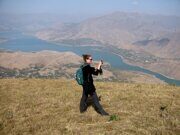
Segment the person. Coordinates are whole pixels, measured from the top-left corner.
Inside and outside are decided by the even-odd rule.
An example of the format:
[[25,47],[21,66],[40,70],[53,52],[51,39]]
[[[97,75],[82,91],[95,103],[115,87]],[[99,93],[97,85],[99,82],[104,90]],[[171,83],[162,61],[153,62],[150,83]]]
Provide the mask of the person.
[[101,67],[103,63],[102,61],[102,59],[99,63],[97,67],[98,68],[92,67],[91,66],[93,60],[91,56],[92,55],[86,54],[83,55],[84,64],[82,69],[83,73],[83,81],[84,79],[83,86],[82,84],[83,90],[82,97],[80,101],[80,112],[82,113],[86,111],[88,107],[88,94],[92,100],[92,105],[96,111],[98,113],[102,115],[109,115],[103,108],[99,102],[99,99],[96,93],[96,89],[93,83],[93,79],[92,75],[97,75],[102,74],[102,69]]

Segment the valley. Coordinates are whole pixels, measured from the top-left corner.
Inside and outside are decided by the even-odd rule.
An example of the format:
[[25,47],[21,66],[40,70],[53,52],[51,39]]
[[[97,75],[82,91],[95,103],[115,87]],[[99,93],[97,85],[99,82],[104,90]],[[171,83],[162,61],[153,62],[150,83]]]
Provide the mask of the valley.
[[124,61],[130,64],[142,67],[162,74],[166,76],[180,80],[180,45],[179,46],[180,40],[180,17],[172,16],[153,15],[134,13],[115,12],[111,14],[95,18],[91,18],[76,24],[65,24],[58,27],[51,27],[42,30],[35,33],[35,36],[40,39],[50,42],[58,44],[66,44],[76,46],[86,45],[93,46],[99,45],[108,49],[110,48],[110,51],[119,55],[124,59]]
[[[48,51],[32,52],[26,53],[28,52],[7,52],[4,51],[0,52],[0,78],[55,78],[64,78],[72,80],[74,79],[76,70],[78,69],[83,62],[81,57],[71,52],[64,52]],[[96,77],[95,75],[95,80],[104,81],[109,81],[139,83],[151,83],[164,84],[166,83],[150,75],[143,73],[135,71],[124,71],[117,69],[112,68],[110,64],[105,62],[103,66],[103,74],[104,75]],[[94,66],[98,65],[96,60],[93,66]]]
[[[175,16],[152,15],[136,13],[114,12],[114,13],[75,22],[66,21],[58,16],[45,17],[45,15],[38,15],[34,16],[30,14],[20,16],[6,15],[1,15],[0,30],[1,30],[0,37],[0,46],[1,50],[19,51],[30,52],[35,52],[45,50],[51,50],[63,52],[70,51],[75,53],[80,56],[84,53],[92,53],[95,57],[97,59],[102,57],[105,60],[114,68],[119,68],[129,72],[139,72],[152,75],[164,81],[169,82],[166,78],[171,78],[176,80],[180,80],[180,50],[179,45],[180,27],[180,18]],[[166,77],[158,77],[160,76],[155,74],[158,73]],[[57,77],[63,74],[62,73],[58,73]],[[1,70],[6,70],[3,66]],[[23,21],[19,24],[17,21]],[[31,66],[34,70],[34,65]],[[32,72],[31,69],[26,69]],[[38,64],[37,69],[40,68]],[[53,76],[54,72],[50,74]],[[70,75],[63,75],[67,77]],[[133,67],[129,67],[130,64]]]

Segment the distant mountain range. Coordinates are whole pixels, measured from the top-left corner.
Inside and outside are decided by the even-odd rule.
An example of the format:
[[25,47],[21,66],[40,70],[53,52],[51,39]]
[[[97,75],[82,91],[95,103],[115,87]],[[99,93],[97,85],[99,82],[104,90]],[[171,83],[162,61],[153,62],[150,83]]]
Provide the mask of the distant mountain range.
[[[46,15],[48,14],[34,15],[28,14],[19,16],[17,15],[5,15],[0,14],[0,31],[21,31],[24,33],[33,35],[40,39],[58,44],[62,44],[60,43],[76,46],[80,46],[85,45],[94,46],[99,45],[107,48],[111,52],[121,56],[126,63],[139,66],[162,74],[172,78],[178,79],[180,80],[180,37],[180,17],[174,16],[152,15],[136,13],[115,12],[115,13],[110,14],[98,17],[87,19],[83,21],[71,21],[65,17],[61,17],[57,15]],[[4,37],[0,37],[0,42],[4,42],[9,40]]]
[[[117,54],[121,55],[127,63],[143,67],[153,71],[161,73],[165,75],[173,78],[180,79],[180,42],[180,17],[172,16],[153,15],[134,13],[130,13],[116,12],[111,14],[86,20],[79,23],[72,24],[68,23],[58,25],[54,25],[49,28],[44,29],[35,33],[36,37],[51,42],[69,44],[76,46],[79,45],[100,45],[113,48]],[[120,51],[118,53],[118,49],[124,49],[131,52],[131,58],[127,55],[124,57]],[[144,61],[145,56],[151,56],[155,58],[155,61],[149,63],[149,59]],[[135,60],[139,58],[141,60]],[[139,56],[136,55],[139,54]]]
[[171,16],[151,15],[142,14],[134,13],[128,13],[116,12],[111,14],[100,17],[89,19],[77,24],[65,24],[57,26],[52,26],[51,28],[40,31],[35,34],[40,38],[46,40],[58,42],[69,43],[73,42],[81,44],[87,43],[85,44],[98,44],[109,45],[114,46],[120,48],[138,50],[147,52],[159,57],[170,58],[180,58],[180,44],[179,46],[180,40],[180,17]]

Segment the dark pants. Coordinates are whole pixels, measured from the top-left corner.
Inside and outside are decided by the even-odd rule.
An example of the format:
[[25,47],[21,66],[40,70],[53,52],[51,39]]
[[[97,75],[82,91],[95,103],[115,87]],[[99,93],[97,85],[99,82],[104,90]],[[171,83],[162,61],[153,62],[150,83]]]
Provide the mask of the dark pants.
[[[108,115],[108,113],[104,111],[104,110],[99,102],[99,98],[98,98],[96,93],[94,90],[92,93],[88,93],[84,90],[83,89],[82,99],[81,97],[80,106],[80,111],[81,113],[85,112],[90,104],[92,103],[92,105],[96,111],[98,113],[102,115]],[[87,96],[90,95],[90,97]]]

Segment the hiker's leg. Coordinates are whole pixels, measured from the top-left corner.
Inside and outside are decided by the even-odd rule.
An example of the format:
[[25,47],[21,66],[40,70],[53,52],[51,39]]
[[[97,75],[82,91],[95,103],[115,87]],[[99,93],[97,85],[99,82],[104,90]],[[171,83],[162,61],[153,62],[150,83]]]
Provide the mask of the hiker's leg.
[[102,115],[110,115],[106,112],[104,111],[106,110],[104,110],[99,102],[99,98],[97,96],[96,92],[94,92],[91,94],[93,101],[93,106],[97,113],[101,114]]
[[86,111],[87,110],[87,106],[86,101],[88,96],[85,92],[85,90],[83,90],[82,97],[80,101],[80,111],[81,113]]

